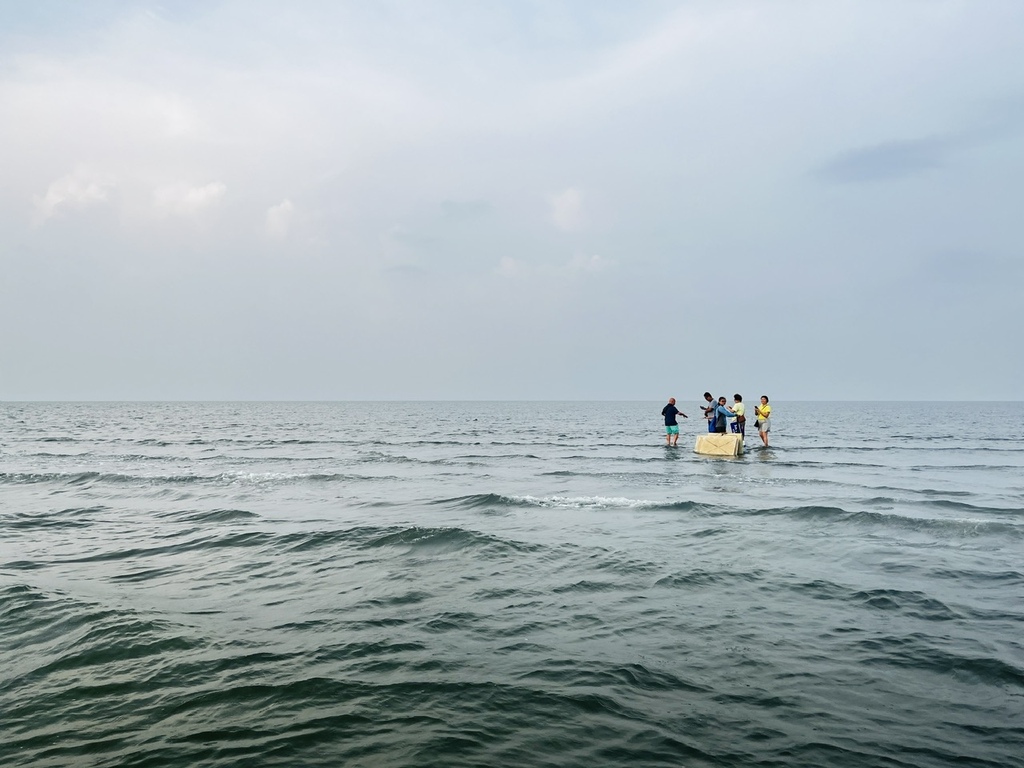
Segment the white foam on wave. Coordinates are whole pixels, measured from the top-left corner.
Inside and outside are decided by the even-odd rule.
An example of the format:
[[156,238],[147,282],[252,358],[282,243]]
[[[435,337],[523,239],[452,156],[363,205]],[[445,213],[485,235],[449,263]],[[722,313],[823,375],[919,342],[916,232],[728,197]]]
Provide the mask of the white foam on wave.
[[662,504],[654,501],[633,499],[622,497],[605,497],[599,496],[577,497],[553,496],[545,497],[523,496],[509,496],[509,500],[513,502],[548,508],[590,508],[595,509],[618,508],[633,509],[656,508]]
[[253,472],[244,472],[238,471],[221,473],[213,479],[226,481],[235,484],[244,484],[261,485],[271,483],[283,483],[292,482],[310,477],[308,473]]

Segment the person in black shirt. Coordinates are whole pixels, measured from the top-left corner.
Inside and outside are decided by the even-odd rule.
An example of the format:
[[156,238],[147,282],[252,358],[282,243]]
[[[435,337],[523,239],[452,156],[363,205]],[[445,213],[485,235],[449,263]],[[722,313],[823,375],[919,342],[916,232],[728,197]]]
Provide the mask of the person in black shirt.
[[666,437],[666,446],[676,446],[679,435],[679,428],[676,420],[677,415],[687,418],[686,414],[682,413],[675,405],[676,401],[674,397],[670,397],[667,405],[663,408],[662,413],[665,419]]

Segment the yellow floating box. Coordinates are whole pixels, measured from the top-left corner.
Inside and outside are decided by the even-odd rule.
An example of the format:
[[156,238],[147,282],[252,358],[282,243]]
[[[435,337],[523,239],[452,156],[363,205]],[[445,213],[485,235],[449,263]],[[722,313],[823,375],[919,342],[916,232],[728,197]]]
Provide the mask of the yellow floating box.
[[725,434],[713,434],[699,435],[696,439],[694,451],[699,454],[714,456],[737,456],[743,453],[743,442],[741,434],[727,433]]

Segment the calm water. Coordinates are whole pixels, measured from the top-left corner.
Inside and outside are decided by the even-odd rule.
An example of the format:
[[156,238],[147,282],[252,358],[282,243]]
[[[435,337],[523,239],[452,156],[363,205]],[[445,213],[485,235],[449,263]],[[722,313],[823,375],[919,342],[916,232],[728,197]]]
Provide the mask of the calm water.
[[1018,423],[979,417],[970,404],[775,403],[773,446],[732,459],[709,459],[690,452],[703,421],[684,421],[679,449],[665,448],[658,402],[642,403],[440,403],[0,404],[0,766],[993,766],[1024,766],[1024,443]]

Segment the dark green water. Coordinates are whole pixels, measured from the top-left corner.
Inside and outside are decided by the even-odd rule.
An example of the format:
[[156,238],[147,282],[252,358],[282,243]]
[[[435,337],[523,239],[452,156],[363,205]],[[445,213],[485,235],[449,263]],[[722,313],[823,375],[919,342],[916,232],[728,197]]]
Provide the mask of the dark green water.
[[685,421],[679,449],[664,448],[659,403],[3,404],[0,409],[0,766],[770,766],[1024,766],[1024,440],[982,432],[968,404],[777,404],[772,448],[753,447],[740,459],[707,459],[689,451],[703,422]]

